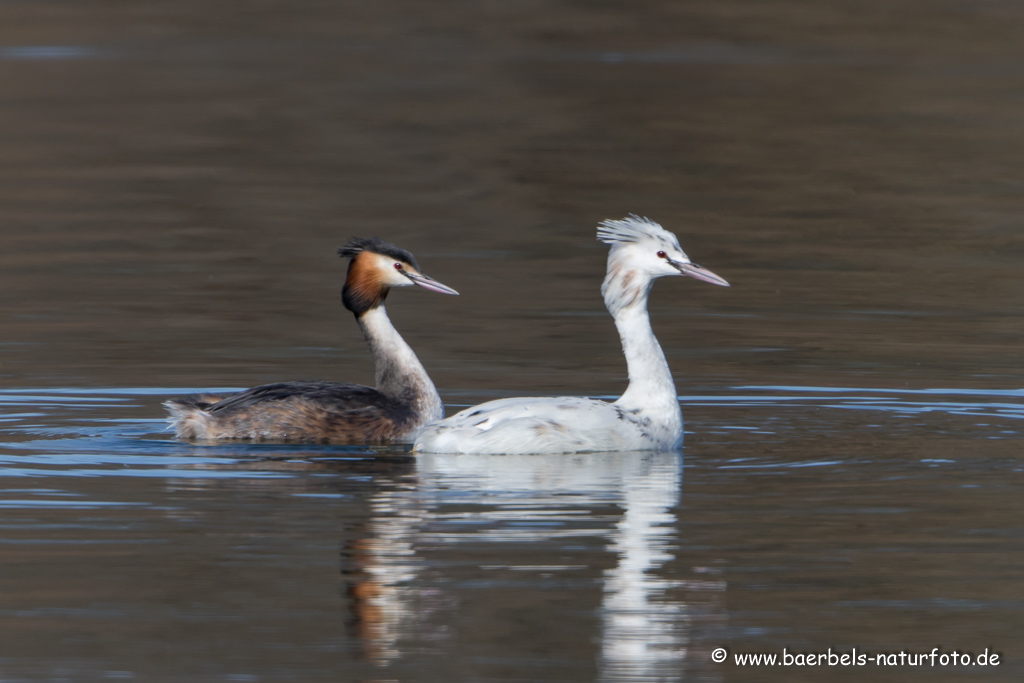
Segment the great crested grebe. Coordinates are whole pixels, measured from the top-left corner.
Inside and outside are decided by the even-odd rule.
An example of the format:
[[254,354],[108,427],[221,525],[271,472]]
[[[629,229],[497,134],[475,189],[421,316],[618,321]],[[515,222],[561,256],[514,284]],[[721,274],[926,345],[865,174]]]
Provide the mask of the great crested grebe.
[[414,451],[426,453],[501,454],[539,454],[602,451],[669,450],[680,448],[683,438],[682,416],[672,376],[663,352],[651,328],[647,307],[651,285],[656,277],[684,275],[716,285],[729,286],[724,279],[690,261],[680,247],[676,236],[652,221],[632,215],[622,220],[605,220],[598,226],[597,239],[611,245],[602,293],[619,333],[628,368],[629,386],[623,395],[613,403],[580,397],[500,399],[467,409],[445,420],[429,424],[416,436]]
[[445,417],[442,402],[432,382],[415,354],[393,326],[385,312],[384,301],[391,288],[416,285],[433,292],[456,295],[456,291],[423,274],[411,253],[379,238],[355,238],[339,250],[340,257],[351,257],[342,294],[343,305],[354,314],[375,360],[376,388],[354,384],[316,381],[287,382],[264,385],[226,396],[196,395],[164,402],[171,414],[169,420],[179,438],[219,440],[235,439],[327,443],[339,442],[376,444],[409,440],[425,423]]

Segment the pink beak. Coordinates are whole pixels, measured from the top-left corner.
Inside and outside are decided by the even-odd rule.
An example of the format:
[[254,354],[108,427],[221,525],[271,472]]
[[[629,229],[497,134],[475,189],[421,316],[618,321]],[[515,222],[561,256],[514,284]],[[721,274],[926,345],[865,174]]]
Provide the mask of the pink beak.
[[679,270],[681,274],[706,282],[716,285],[728,287],[729,283],[723,278],[703,267],[692,263],[683,263],[673,262],[673,265]]
[[457,291],[425,275],[419,273],[415,274],[407,272],[403,273],[415,284],[429,291],[445,294],[454,295],[458,295]]

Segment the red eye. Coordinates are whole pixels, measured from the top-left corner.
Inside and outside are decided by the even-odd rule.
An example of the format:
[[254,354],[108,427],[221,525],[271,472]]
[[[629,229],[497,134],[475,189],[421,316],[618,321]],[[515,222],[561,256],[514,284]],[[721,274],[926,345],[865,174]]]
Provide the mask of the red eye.
[[400,271],[403,270],[403,267],[401,263],[396,262],[394,265],[395,269]]
[[667,256],[666,252],[662,251],[658,251],[656,255],[660,258],[667,258]]

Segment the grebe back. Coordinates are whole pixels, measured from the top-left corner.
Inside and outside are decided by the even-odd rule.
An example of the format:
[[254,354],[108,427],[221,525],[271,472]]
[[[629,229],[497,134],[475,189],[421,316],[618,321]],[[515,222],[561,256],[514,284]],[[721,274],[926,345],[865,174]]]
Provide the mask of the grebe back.
[[682,416],[672,376],[663,352],[651,328],[647,306],[651,286],[657,277],[684,275],[716,285],[729,286],[724,279],[690,261],[680,247],[676,236],[652,221],[632,215],[622,220],[606,220],[599,225],[597,239],[611,245],[602,294],[619,332],[628,367],[629,385],[624,394],[613,403],[581,397],[500,399],[467,409],[445,420],[429,424],[416,436],[414,451],[428,453],[503,454],[538,454],[598,451],[671,450],[680,448],[683,438]]
[[383,305],[389,289],[417,285],[430,291],[455,295],[456,291],[423,274],[411,253],[379,238],[355,238],[339,250],[339,256],[351,258],[342,292],[342,302],[356,317],[375,362],[376,387],[330,382],[290,382],[265,385],[227,396],[203,394],[165,401],[170,416],[169,420],[179,438],[211,440],[240,439],[266,441],[376,444],[407,440],[425,423],[443,418],[444,408],[434,385],[416,355],[391,324]]

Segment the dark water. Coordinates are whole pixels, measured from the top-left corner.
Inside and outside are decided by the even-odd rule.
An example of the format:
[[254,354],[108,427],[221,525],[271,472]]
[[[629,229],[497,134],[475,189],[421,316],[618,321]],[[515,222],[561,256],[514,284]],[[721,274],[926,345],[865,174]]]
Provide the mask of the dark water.
[[[0,6],[0,408],[0,681],[621,681],[1020,680],[1024,673],[1024,540],[1021,461],[1024,214],[1024,10],[1013,2],[917,2],[325,3],[7,3]],[[616,334],[597,294],[606,252],[592,237],[597,220],[643,213],[673,229],[692,258],[730,280],[730,290],[677,280],[656,285],[652,319],[675,373],[688,428],[683,453],[531,457],[409,457],[402,448],[183,445],[163,432],[161,399],[181,392],[304,378],[373,382],[359,330],[337,302],[343,267],[333,251],[351,235],[382,235],[413,251],[429,274],[463,292],[459,298],[400,292],[388,299],[390,315],[426,364],[451,409],[500,396],[568,394],[615,397],[626,377]],[[731,657],[743,653],[929,653],[999,652],[998,666],[740,666]]]

